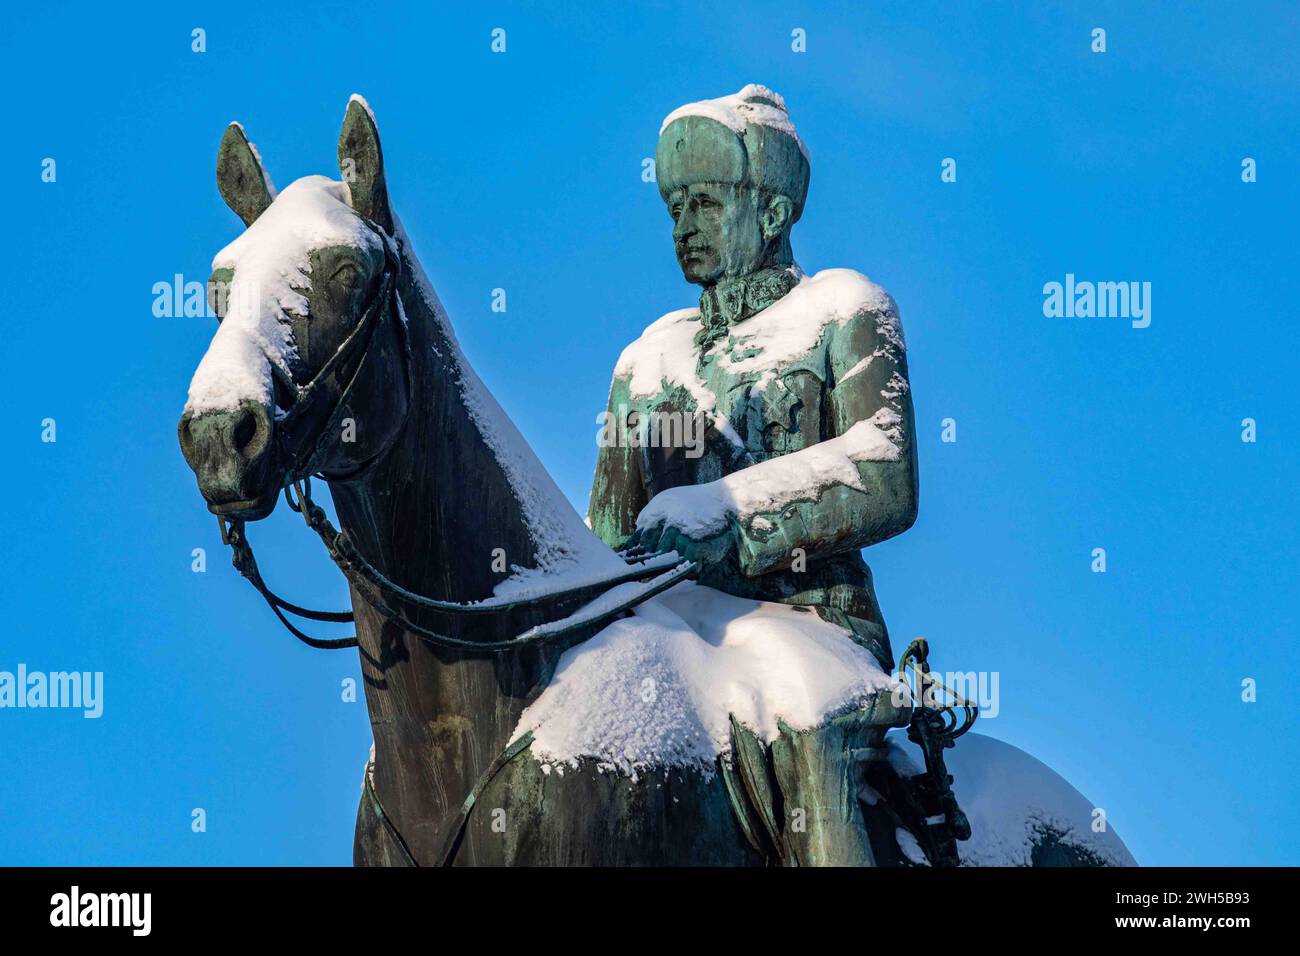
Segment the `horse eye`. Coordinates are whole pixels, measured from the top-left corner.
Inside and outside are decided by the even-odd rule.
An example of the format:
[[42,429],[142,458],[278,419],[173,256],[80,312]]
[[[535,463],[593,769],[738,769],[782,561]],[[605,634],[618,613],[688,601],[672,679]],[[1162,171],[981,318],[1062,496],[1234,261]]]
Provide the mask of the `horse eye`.
[[346,287],[350,287],[354,286],[360,273],[358,268],[353,263],[344,263],[332,274],[331,279],[335,282]]

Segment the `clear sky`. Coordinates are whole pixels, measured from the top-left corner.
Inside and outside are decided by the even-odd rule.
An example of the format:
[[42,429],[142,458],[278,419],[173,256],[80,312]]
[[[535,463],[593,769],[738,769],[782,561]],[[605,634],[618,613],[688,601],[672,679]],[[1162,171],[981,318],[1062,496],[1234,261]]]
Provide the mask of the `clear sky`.
[[[669,216],[641,172],[664,115],[680,104],[762,82],[783,93],[812,157],[811,192],[792,244],[805,271],[851,266],[886,287],[901,305],[920,437],[921,511],[914,529],[868,552],[896,650],[924,634],[940,669],[998,672],[1001,712],[978,728],[1041,757],[1100,806],[1143,864],[1300,863],[1300,748],[1291,672],[1297,648],[1297,248],[1300,20],[1293,4],[797,4],[601,4],[571,19],[505,6],[266,4],[8,11],[4,38],[7,332],[2,354],[5,530],[0,555],[0,669],[104,671],[104,713],[0,710],[0,863],[347,863],[369,731],[363,704],[341,701],[341,681],[360,675],[354,654],[309,651],[292,640],[230,566],[174,437],[189,378],[215,328],[211,319],[154,317],[154,282],[206,278],[212,256],[242,228],[215,191],[215,148],[228,121],[242,120],[279,186],[312,172],[337,176],[335,144],[349,93],[364,93],[379,118],[393,200],[473,362],[576,507],[584,510],[611,369],[621,349],[659,314],[695,303],[672,258]],[[252,533],[271,586],[317,607],[345,603],[344,582],[284,508]],[[1151,282],[1152,321],[1044,317],[1043,285],[1078,280]],[[506,53],[489,51],[494,27],[506,29]],[[1106,53],[1091,53],[1093,27],[1106,29]],[[192,549],[206,548],[207,573],[192,572]],[[496,287],[507,289],[507,313],[490,311]],[[207,833],[191,832],[193,808],[206,810]],[[1242,419],[1257,420],[1258,441],[1242,442]],[[956,159],[957,182],[940,181],[943,159]],[[191,52],[193,28],[206,29],[206,53]],[[1242,182],[1244,157],[1256,159],[1258,182]],[[44,418],[57,421],[57,442],[40,441]],[[1091,571],[1093,548],[1106,549],[1107,572]],[[1257,680],[1258,701],[1242,702],[1243,679]],[[956,420],[957,442],[941,441],[943,419]],[[806,53],[791,51],[793,29],[806,30]],[[44,158],[56,160],[57,181],[41,182]]]

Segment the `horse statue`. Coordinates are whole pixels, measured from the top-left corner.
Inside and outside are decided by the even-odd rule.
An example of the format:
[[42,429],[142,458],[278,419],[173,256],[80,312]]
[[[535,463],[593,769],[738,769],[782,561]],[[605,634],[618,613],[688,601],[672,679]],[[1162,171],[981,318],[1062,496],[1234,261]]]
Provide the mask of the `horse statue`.
[[[194,375],[179,428],[180,445],[240,570],[293,632],[313,647],[358,647],[374,741],[356,821],[354,861],[360,865],[743,865],[1132,864],[1114,832],[1093,833],[1091,804],[1045,766],[1008,745],[970,733],[955,750],[954,707],[926,705],[839,624],[801,608],[726,594],[691,579],[698,565],[676,550],[607,547],[576,514],[468,362],[392,205],[377,125],[364,99],[351,98],[337,148],[343,181],[308,175],[279,192],[238,123],[225,130],[216,162],[219,191],[247,229],[215,257],[209,291],[220,325]],[[265,586],[246,529],[272,512],[283,494],[348,578],[353,612],[316,612],[288,603]],[[318,640],[289,623],[289,615],[328,621],[355,620],[356,638]],[[310,496],[312,475],[328,484],[340,530]],[[913,645],[906,656],[925,681],[925,647]]]

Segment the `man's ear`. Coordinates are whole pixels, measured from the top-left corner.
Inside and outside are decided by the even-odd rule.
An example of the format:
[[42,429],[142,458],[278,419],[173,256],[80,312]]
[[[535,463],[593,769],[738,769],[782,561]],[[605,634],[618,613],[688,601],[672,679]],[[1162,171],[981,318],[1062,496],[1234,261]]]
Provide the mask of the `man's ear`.
[[764,240],[770,240],[778,236],[790,225],[793,213],[793,203],[787,196],[779,194],[772,197],[767,204],[760,217],[760,225]]
[[394,228],[384,174],[382,150],[376,125],[369,107],[362,98],[354,94],[348,103],[338,145],[338,161],[343,180],[349,185],[353,208],[391,234]]
[[226,130],[220,143],[217,160],[217,182],[220,194],[231,210],[249,227],[275,199],[276,191],[254,146],[249,142],[240,123],[231,123]]

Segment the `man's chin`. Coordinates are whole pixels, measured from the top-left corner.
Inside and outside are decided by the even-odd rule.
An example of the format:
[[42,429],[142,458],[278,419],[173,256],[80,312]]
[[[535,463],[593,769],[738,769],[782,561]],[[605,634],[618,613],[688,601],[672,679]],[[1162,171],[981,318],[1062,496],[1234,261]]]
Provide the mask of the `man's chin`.
[[256,521],[267,517],[272,513],[277,503],[279,495],[279,489],[272,489],[254,498],[218,503],[208,502],[208,508],[211,513],[229,520]]
[[691,264],[683,264],[681,267],[685,280],[689,283],[702,286],[707,286],[715,283],[719,275],[716,271],[697,267]]

